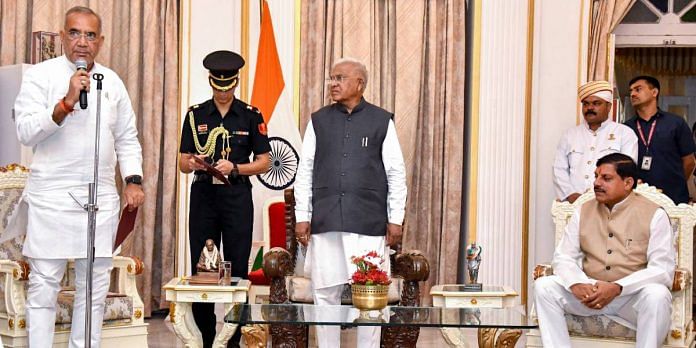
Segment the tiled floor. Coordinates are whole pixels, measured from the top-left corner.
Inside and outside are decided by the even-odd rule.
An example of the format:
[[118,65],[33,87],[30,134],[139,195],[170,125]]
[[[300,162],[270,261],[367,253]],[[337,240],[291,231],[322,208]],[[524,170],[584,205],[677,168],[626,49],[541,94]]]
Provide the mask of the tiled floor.
[[[178,339],[175,334],[172,326],[166,313],[155,313],[152,318],[145,320],[150,324],[149,329],[148,342],[150,348],[180,348],[184,346]],[[441,334],[440,329],[426,328],[421,329],[417,345],[419,347],[448,347]],[[341,338],[342,343],[341,346],[350,348],[355,347],[356,329],[347,329],[342,331]],[[466,329],[464,333],[471,347],[476,347],[476,330]],[[313,341],[313,329],[310,332],[310,347],[316,347]],[[522,348],[521,342],[523,341],[523,337],[517,345]],[[219,318],[223,317],[218,314]]]

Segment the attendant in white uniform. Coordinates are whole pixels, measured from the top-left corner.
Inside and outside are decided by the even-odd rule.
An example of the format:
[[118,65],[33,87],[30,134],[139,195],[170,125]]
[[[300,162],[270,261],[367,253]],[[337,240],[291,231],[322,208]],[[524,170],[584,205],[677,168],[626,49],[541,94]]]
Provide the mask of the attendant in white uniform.
[[[112,263],[112,251],[121,204],[115,181],[115,168],[118,161],[124,184],[123,196],[130,209],[140,206],[145,198],[141,188],[142,170],[142,156],[135,123],[135,117],[128,94],[123,83],[116,73],[94,61],[104,41],[101,31],[101,18],[87,7],[74,7],[67,11],[61,37],[66,55],[37,64],[26,71],[15,105],[17,133],[20,143],[33,148],[34,156],[21,204],[27,215],[26,237],[23,249],[31,268],[29,277],[26,307],[29,347],[51,347],[53,339],[57,296],[68,259],[75,259],[75,278],[76,294],[69,347],[83,347],[85,343],[85,323],[87,251],[87,213],[70,197],[69,192],[85,204],[88,200],[88,184],[93,180],[94,160],[94,139],[97,109],[96,86],[89,81],[95,73],[104,74],[101,104],[99,186],[93,282],[91,347],[99,347],[105,299],[108,290]],[[87,109],[82,109],[78,103],[81,90],[87,91]],[[84,59],[88,68],[78,70],[75,63]]]
[[597,163],[594,186],[595,198],[585,203],[575,211],[555,252],[553,260],[554,275],[542,277],[536,280],[534,286],[535,301],[543,345],[556,348],[571,347],[565,313],[581,316],[605,315],[623,325],[636,330],[636,347],[661,347],[670,327],[671,309],[671,288],[676,262],[673,233],[667,213],[655,203],[633,192],[638,172],[636,163],[628,156],[615,152],[602,158]]
[[[304,272],[311,278],[315,305],[340,305],[343,288],[356,268],[350,262],[350,258],[374,250],[389,260],[388,247],[401,241],[406,195],[406,184],[403,158],[391,113],[367,102],[362,98],[367,82],[367,70],[361,62],[345,57],[333,64],[328,82],[333,103],[314,112],[304,135],[301,159],[294,188],[296,203],[296,236],[301,244],[308,246]],[[317,326],[318,347],[340,347],[340,328],[336,326]],[[379,347],[380,331],[378,327],[358,327],[358,347]],[[389,270],[388,260],[383,269]]]
[[599,158],[611,153],[619,152],[629,156],[637,162],[638,152],[637,136],[628,126],[612,121],[609,117],[613,99],[612,86],[606,81],[591,81],[581,86],[578,90],[578,97],[582,105],[582,110],[584,117],[582,124],[569,129],[563,134],[558,145],[553,167],[553,175],[556,194],[557,199],[568,201],[572,204],[582,193],[593,187],[595,164]]

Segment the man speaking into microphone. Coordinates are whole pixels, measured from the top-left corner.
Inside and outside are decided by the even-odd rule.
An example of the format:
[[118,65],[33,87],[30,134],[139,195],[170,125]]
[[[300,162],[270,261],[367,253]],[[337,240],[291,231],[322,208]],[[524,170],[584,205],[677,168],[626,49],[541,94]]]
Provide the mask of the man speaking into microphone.
[[76,289],[69,347],[82,347],[85,342],[85,316],[88,225],[86,211],[69,196],[70,192],[82,203],[88,202],[88,184],[94,179],[94,136],[96,131],[97,93],[91,88],[90,77],[96,73],[104,75],[101,103],[98,198],[98,211],[96,215],[95,254],[93,277],[91,347],[99,347],[105,299],[108,290],[112,263],[112,247],[115,238],[121,204],[115,181],[115,167],[118,162],[121,176],[125,181],[123,196],[128,209],[133,209],[143,204],[141,147],[138,141],[134,112],[125,86],[115,72],[94,61],[104,41],[101,31],[101,18],[89,8],[77,6],[67,11],[61,36],[65,55],[37,64],[26,71],[15,103],[17,136],[22,144],[33,147],[34,155],[30,174],[20,203],[20,214],[26,214],[27,228],[23,251],[32,269],[29,276],[26,309],[29,347],[52,347],[57,297],[68,259],[75,259],[75,283]]

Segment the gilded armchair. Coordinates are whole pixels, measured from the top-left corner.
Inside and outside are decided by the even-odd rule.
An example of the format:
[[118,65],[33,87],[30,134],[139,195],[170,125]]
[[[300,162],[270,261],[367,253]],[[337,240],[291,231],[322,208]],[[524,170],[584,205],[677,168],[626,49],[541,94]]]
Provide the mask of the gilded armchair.
[[[102,347],[147,347],[147,325],[144,321],[144,306],[136,287],[136,275],[141,274],[143,270],[143,262],[134,257],[115,256],[113,262],[112,280],[105,307],[104,324],[102,332]],[[5,347],[27,347],[27,340],[25,308],[27,279],[31,271],[21,252],[24,237],[21,236],[0,244],[0,336]],[[0,236],[8,223],[8,219],[20,198],[28,173],[27,169],[18,165],[0,166]],[[54,347],[67,347],[70,331],[74,294],[74,267],[71,261],[62,283],[63,288],[58,297],[54,343]]]
[[[696,206],[685,204],[675,205],[669,198],[654,187],[644,184],[639,184],[635,191],[661,206],[669,215],[676,238],[677,266],[672,287],[672,310],[670,331],[664,343],[664,347],[690,347],[694,341],[694,335],[692,317],[693,232],[693,228],[696,223]],[[573,345],[579,347],[589,346],[616,347],[635,347],[635,331],[616,322],[605,316],[584,317],[566,314],[566,320]],[[558,244],[571,217],[576,208],[594,197],[594,192],[590,191],[585,193],[573,203],[554,201],[552,208],[552,214],[555,226],[555,244]],[[553,274],[553,270],[550,264],[537,264],[534,271],[533,279]],[[527,347],[542,347],[539,330],[531,330],[527,335]],[[535,317],[534,307],[531,316]]]

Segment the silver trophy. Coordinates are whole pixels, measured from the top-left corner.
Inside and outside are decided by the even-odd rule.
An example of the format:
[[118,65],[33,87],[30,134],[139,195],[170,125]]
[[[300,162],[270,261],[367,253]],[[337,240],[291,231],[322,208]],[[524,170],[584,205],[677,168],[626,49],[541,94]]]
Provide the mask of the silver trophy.
[[470,282],[464,286],[464,291],[482,291],[482,284],[477,282],[479,269],[481,260],[482,247],[474,242],[466,247],[466,257],[467,261],[469,278]]

